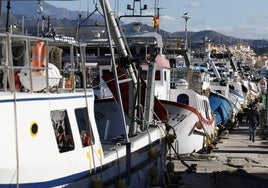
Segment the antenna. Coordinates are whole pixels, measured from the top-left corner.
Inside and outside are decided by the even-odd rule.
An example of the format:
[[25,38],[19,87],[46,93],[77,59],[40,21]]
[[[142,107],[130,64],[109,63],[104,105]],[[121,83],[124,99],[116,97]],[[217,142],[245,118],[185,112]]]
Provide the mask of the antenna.
[[127,8],[128,10],[132,10],[132,15],[135,15],[135,12],[136,8],[135,7],[136,3],[139,3],[140,4],[139,11],[139,15],[142,15],[142,11],[147,9],[147,4],[144,4],[142,9],[141,3],[142,5],[141,0],[133,0],[133,4],[132,8],[130,4],[127,4]]
[[[132,10],[132,14],[130,15],[128,14],[119,16],[119,20],[123,17],[133,17],[131,18],[136,17],[152,17],[154,20],[154,16],[152,15],[142,15],[142,11],[147,9],[147,7],[148,9],[147,4],[144,4],[142,9],[141,3],[142,5],[141,0],[133,0],[133,4],[132,6],[129,4],[127,4],[127,8],[128,10]],[[140,4],[139,9],[139,14],[135,14],[136,6],[135,8],[136,3],[139,3]]]

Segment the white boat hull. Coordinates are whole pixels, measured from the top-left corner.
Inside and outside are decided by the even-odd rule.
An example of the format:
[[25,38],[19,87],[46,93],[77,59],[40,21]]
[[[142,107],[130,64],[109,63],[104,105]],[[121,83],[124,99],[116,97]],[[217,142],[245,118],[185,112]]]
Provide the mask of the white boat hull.
[[203,130],[202,129],[200,130],[195,127],[196,123],[200,121],[199,120],[198,116],[189,109],[187,109],[186,105],[180,104],[175,102],[160,100],[167,109],[169,113],[169,119],[168,123],[170,126],[174,128],[177,137],[176,138],[174,145],[177,153],[180,154],[185,154],[195,152],[197,152],[205,147],[205,134]]
[[[130,155],[126,156],[127,148],[122,139],[114,140],[115,135],[110,134],[107,140],[98,141],[98,131],[94,129],[94,121],[90,122],[93,129],[95,140],[94,146],[82,147],[80,133],[77,127],[74,110],[81,107],[85,107],[85,103],[80,101],[84,96],[84,92],[78,93],[52,94],[17,94],[16,110],[14,107],[13,99],[2,94],[0,102],[0,113],[2,113],[2,120],[7,123],[0,127],[0,130],[2,154],[0,160],[1,168],[0,187],[15,187],[17,184],[20,187],[56,187],[64,186],[73,187],[91,187],[90,183],[92,179],[101,177],[101,180],[106,187],[114,187],[116,180],[123,179],[130,182],[128,187],[148,187],[150,181],[149,170],[155,165],[158,169],[158,179],[162,177],[165,157],[165,150],[164,135],[165,137],[164,127],[160,128],[156,127],[151,129],[147,132],[138,135],[131,138]],[[66,109],[72,128],[72,134],[75,146],[74,150],[68,152],[60,153],[57,144],[50,116],[50,112],[55,109]],[[106,103],[105,109],[101,107],[103,111],[103,115],[109,114],[112,116],[120,113],[118,109],[114,104],[109,107],[109,103]],[[92,90],[87,93],[88,112],[93,112],[94,98]],[[148,152],[151,147],[156,147],[159,156],[155,159],[150,158]],[[38,125],[38,133],[34,136],[30,127],[35,123]],[[89,113],[89,120],[94,120],[94,113]],[[116,131],[115,123],[111,122],[113,131]],[[111,112],[109,108],[113,108]],[[8,143],[8,148],[5,144]],[[16,132],[18,140],[16,138]]]

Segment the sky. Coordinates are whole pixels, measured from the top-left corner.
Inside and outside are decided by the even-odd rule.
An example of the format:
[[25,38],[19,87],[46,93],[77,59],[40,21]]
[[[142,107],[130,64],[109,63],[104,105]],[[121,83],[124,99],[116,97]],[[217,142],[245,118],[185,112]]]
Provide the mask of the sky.
[[[155,2],[158,2],[160,18],[160,29],[171,32],[181,31],[185,31],[185,19],[182,17],[184,13],[188,12],[189,19],[187,22],[187,31],[194,31],[213,30],[226,35],[238,38],[249,39],[264,39],[268,40],[268,0],[188,0],[141,0],[141,7],[147,4],[148,9],[142,11],[142,15],[153,15],[155,12]],[[96,3],[100,7],[98,0],[84,0],[66,1],[46,1],[49,3],[57,7],[66,8],[70,10],[85,11],[90,12],[94,11]],[[127,10],[127,4],[130,4],[133,9],[133,0],[110,0],[111,8],[116,11],[119,15],[132,14],[132,10]],[[136,20],[151,25],[151,18],[136,18]],[[139,14],[140,3],[136,2],[135,5],[136,10],[134,14]],[[122,17],[122,21],[129,22],[126,18]]]

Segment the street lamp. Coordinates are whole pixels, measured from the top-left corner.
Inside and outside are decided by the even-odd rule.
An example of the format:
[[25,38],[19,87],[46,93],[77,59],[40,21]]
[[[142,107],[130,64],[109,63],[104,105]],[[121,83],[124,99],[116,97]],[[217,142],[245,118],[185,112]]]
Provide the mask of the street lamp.
[[37,6],[37,10],[35,11],[39,14],[42,14],[43,12],[43,4],[41,0],[38,0]]
[[185,49],[186,51],[188,47],[188,43],[187,28],[187,23],[190,18],[190,15],[189,17],[188,12],[186,12],[182,17],[184,20],[185,18]]

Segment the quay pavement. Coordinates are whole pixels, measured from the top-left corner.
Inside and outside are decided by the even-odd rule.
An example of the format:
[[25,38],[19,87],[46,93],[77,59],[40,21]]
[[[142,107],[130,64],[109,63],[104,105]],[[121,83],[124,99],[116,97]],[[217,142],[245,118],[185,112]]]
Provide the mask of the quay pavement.
[[178,183],[167,187],[194,188],[196,187],[201,188],[203,187],[208,188],[250,188],[254,187],[263,188],[268,188],[268,140],[263,138],[260,134],[261,131],[258,128],[255,142],[250,142],[248,132],[248,127],[244,125],[239,126],[234,128],[225,134],[222,134],[219,142],[210,154],[200,154],[194,153],[182,156],[183,161],[189,165],[196,165],[196,172],[187,172],[187,169],[183,163],[174,157],[172,161],[175,165],[175,172],[179,175],[180,179]]

